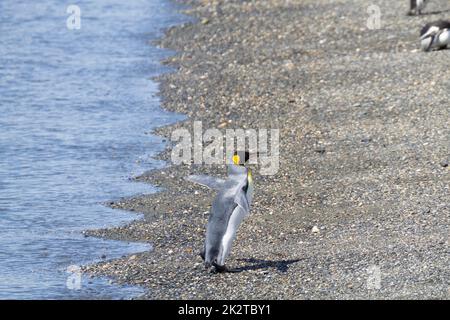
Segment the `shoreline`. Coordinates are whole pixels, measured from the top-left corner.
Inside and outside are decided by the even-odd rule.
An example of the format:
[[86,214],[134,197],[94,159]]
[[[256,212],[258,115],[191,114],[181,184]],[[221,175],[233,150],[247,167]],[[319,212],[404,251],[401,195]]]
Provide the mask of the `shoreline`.
[[[185,176],[195,173],[224,175],[225,167],[171,166],[145,174],[135,179],[163,188],[158,193],[113,201],[110,207],[143,213],[144,218],[122,227],[87,231],[86,235],[126,241],[149,242],[154,250],[84,267],[86,273],[111,277],[117,282],[144,286],[147,292],[141,299],[273,299],[449,298],[447,257],[449,216],[448,195],[448,167],[441,165],[448,160],[449,109],[444,102],[449,100],[448,84],[439,81],[450,65],[450,50],[424,54],[416,49],[417,29],[431,17],[406,17],[406,4],[381,1],[383,27],[379,30],[368,30],[362,17],[371,1],[320,1],[241,3],[188,1],[191,8],[185,11],[200,21],[169,28],[159,43],[162,47],[175,50],[176,54],[165,60],[176,70],[158,77],[163,109],[188,115],[188,119],[153,131],[170,141],[170,133],[176,128],[189,127],[194,120],[202,120],[204,128],[280,128],[280,171],[274,176],[255,175],[255,196],[250,217],[242,224],[227,264],[237,272],[214,275],[205,273],[198,252],[202,245],[212,192],[183,180]],[[370,269],[381,273],[381,288],[369,288]],[[169,161],[170,147],[156,158]],[[434,70],[429,70],[423,56],[435,61]],[[386,33],[396,36],[386,42]],[[444,16],[433,14],[433,21]],[[426,85],[430,80],[435,83],[432,88]],[[320,232],[311,232],[315,225]]]

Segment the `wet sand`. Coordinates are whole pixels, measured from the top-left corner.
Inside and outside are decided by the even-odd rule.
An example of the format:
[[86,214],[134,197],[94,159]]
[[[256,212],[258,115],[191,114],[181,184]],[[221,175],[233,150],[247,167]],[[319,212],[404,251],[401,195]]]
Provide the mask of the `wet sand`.
[[[161,170],[147,173],[136,179],[160,186],[160,193],[111,202],[110,207],[144,213],[144,219],[120,228],[89,231],[87,235],[131,241],[151,242],[153,251],[88,266],[84,270],[90,274],[111,276],[116,282],[142,285],[148,289],[144,299],[354,299],[369,298],[382,299],[449,298],[449,152],[450,50],[425,53],[418,50],[418,31],[426,22],[448,17],[450,6],[445,0],[431,1],[422,17],[406,16],[408,1],[377,1],[381,11],[381,29],[370,30],[367,25],[369,1],[304,0],[300,1],[192,1],[187,13],[198,18],[197,22],[169,29],[159,45],[178,51],[166,62],[178,70],[159,78],[164,109],[189,115],[188,121],[157,129],[156,133],[169,138],[174,128],[191,128],[193,120],[202,121],[204,128],[278,128],[280,132],[280,169],[275,176],[262,176],[254,169],[255,193],[251,216],[242,224],[227,264],[235,273],[209,274],[204,270],[198,252],[202,245],[209,208],[213,192],[183,180],[185,176],[194,173],[225,175],[225,168],[220,166],[171,165]],[[159,157],[170,161],[170,147]]]

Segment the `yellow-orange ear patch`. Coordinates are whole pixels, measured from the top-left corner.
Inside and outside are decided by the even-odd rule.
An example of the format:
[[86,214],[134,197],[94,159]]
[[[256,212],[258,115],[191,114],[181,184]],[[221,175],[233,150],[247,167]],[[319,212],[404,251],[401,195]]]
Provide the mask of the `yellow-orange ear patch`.
[[239,155],[235,154],[237,155],[233,155],[232,160],[234,164],[239,165],[240,161],[240,159]]

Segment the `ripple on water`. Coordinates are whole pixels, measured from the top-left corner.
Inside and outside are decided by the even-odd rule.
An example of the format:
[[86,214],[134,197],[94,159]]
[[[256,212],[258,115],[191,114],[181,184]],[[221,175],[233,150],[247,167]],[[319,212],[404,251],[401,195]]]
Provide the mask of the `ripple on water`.
[[177,13],[174,4],[159,0],[84,0],[76,1],[81,10],[81,30],[69,30],[66,26],[66,4],[56,0],[46,0],[37,2],[5,0],[0,3],[0,111],[0,249],[0,298],[34,298],[65,299],[126,298],[142,293],[138,287],[114,287],[106,279],[92,279],[82,275],[79,288],[71,285],[74,273],[66,268],[98,260],[103,256],[112,259],[128,253],[149,250],[149,245],[105,240],[81,236],[81,230],[125,223],[140,216],[104,207],[100,203],[115,198],[156,191],[151,186],[128,181],[128,177],[163,164],[149,157],[163,149],[162,138],[144,134],[156,126],[180,120],[182,116],[162,111],[156,94],[159,87],[148,78],[154,75],[168,70],[158,62],[171,53],[147,45],[149,40],[160,37],[162,28],[181,22],[186,19]]

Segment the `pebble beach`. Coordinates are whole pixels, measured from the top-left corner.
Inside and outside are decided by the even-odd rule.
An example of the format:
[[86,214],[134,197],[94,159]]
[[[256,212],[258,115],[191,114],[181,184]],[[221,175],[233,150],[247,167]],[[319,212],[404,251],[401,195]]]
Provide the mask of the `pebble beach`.
[[[167,149],[157,157],[168,162],[165,168],[148,172],[134,179],[159,187],[157,193],[116,200],[107,203],[112,208],[143,213],[143,218],[121,227],[86,231],[86,236],[152,244],[153,250],[113,260],[108,260],[83,267],[87,275],[106,276],[118,283],[142,286],[146,292],[140,299],[450,299],[449,239],[450,213],[449,191],[450,131],[450,49],[423,53],[419,48],[418,31],[427,22],[450,17],[450,4],[444,0],[431,1],[421,16],[407,16],[409,1],[324,0],[264,1],[205,0],[201,1],[182,1],[189,6],[183,13],[194,17],[196,21],[168,29],[158,45],[175,51],[174,55],[162,62],[176,69],[158,77],[163,109],[187,115],[187,120],[159,128],[154,132],[168,139]],[[203,244],[206,224],[214,192],[184,180],[190,174],[226,175],[226,166],[171,165],[171,133],[178,128],[192,129],[193,121],[201,121],[204,128],[279,129],[280,148],[279,169],[275,175],[261,175],[256,165],[254,169],[255,192],[250,216],[240,227],[227,264],[231,272],[216,274],[207,273],[198,254]],[[380,24],[374,26],[369,19],[375,5],[379,10]]]

